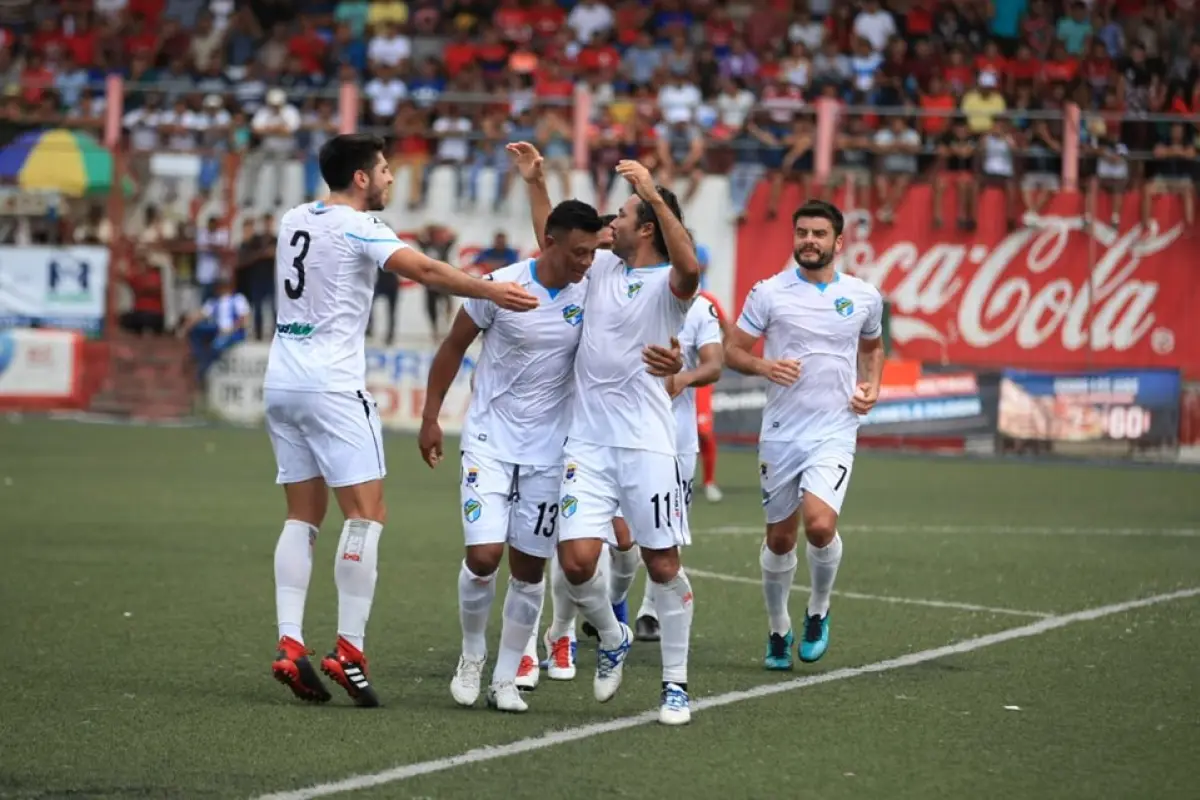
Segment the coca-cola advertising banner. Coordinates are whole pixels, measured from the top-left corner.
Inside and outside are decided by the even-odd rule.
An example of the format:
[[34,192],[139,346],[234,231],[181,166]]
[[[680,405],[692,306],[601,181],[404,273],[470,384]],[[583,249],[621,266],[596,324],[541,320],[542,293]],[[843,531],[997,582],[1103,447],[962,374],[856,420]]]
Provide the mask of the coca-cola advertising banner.
[[1017,441],[1062,442],[1130,442],[1142,447],[1173,447],[1179,439],[1181,380],[1177,370],[1106,371],[1065,375],[1006,370],[1001,377],[998,430],[1001,436]]
[[[964,232],[952,225],[936,228],[932,221],[929,186],[912,188],[890,224],[877,223],[870,212],[843,205],[847,219],[845,246],[839,267],[876,285],[891,303],[891,334],[896,356],[925,362],[1060,370],[1173,367],[1200,378],[1200,269],[1200,242],[1184,224],[1175,198],[1161,197],[1145,227],[1130,213],[1119,229],[1084,217],[1082,196],[1064,193],[1054,197],[1040,216],[1026,214],[1019,228],[1008,230],[1000,190],[986,190],[980,199],[976,231]],[[758,192],[738,235],[737,296],[743,299],[755,283],[793,265],[790,212],[804,199],[794,190],[785,193],[777,219],[767,220],[764,191]]]

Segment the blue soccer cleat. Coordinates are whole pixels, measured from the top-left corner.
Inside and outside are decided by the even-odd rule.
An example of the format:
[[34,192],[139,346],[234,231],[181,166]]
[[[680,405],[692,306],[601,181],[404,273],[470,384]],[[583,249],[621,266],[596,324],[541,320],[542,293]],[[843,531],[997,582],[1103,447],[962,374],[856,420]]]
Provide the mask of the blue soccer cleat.
[[767,670],[778,671],[792,670],[793,664],[791,650],[794,640],[792,631],[788,631],[785,635],[774,633],[770,634],[764,659],[764,665]]
[[799,648],[799,658],[806,663],[816,662],[825,654],[829,643],[829,612],[822,617],[808,614],[806,609],[804,635]]

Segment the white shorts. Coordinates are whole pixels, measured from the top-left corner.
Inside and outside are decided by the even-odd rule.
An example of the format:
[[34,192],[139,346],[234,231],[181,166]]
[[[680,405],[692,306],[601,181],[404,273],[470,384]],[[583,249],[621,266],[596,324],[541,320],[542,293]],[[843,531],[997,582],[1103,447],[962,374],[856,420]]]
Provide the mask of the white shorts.
[[[690,543],[690,509],[692,505],[694,477],[697,460],[697,453],[677,455],[676,459],[679,467],[679,471],[682,495],[684,499],[682,510],[684,528],[688,536],[688,543]],[[624,518],[619,507],[615,517]]]
[[383,479],[386,474],[381,424],[376,404],[367,391],[313,392],[267,389],[264,393],[267,429],[277,461],[277,484],[291,484],[322,476],[329,487],[346,487]]
[[825,443],[809,451],[786,442],[763,441],[759,448],[759,465],[762,500],[767,523],[776,523],[785,520],[797,510],[805,493],[810,492],[840,514],[853,466],[854,452],[844,445]]
[[562,472],[560,508],[560,540],[601,539],[614,546],[616,542],[611,523],[614,517],[621,516],[629,526],[634,542],[645,549],[660,550],[691,544],[686,515],[683,511],[684,492],[678,463],[673,455],[624,448],[596,445],[568,440],[565,452],[566,465]]
[[460,481],[464,538],[467,546],[504,543],[527,555],[547,559],[553,555],[558,539],[559,497],[562,475],[562,466],[539,467],[523,466],[463,451]]

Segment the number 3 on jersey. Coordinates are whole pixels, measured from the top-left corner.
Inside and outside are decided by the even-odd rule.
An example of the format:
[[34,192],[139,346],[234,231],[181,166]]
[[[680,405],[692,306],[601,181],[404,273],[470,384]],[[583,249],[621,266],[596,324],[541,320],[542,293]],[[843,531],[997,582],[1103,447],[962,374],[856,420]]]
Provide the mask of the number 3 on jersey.
[[306,230],[296,230],[293,235],[290,244],[295,248],[298,244],[300,249],[298,254],[294,257],[292,264],[297,273],[297,280],[294,286],[290,279],[285,279],[284,284],[285,291],[288,297],[293,300],[299,299],[302,295],[305,287],[305,267],[304,260],[308,253],[311,242],[311,236]]

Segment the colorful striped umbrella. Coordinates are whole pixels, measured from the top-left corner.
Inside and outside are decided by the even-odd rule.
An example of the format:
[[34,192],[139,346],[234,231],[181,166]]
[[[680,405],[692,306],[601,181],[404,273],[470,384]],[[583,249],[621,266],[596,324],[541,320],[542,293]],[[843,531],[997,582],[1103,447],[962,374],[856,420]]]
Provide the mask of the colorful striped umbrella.
[[96,139],[86,132],[63,129],[51,129],[26,133],[0,152],[0,181],[15,182],[22,188],[33,191],[56,191],[69,196],[78,197],[101,194],[111,191],[113,183],[113,157]]

